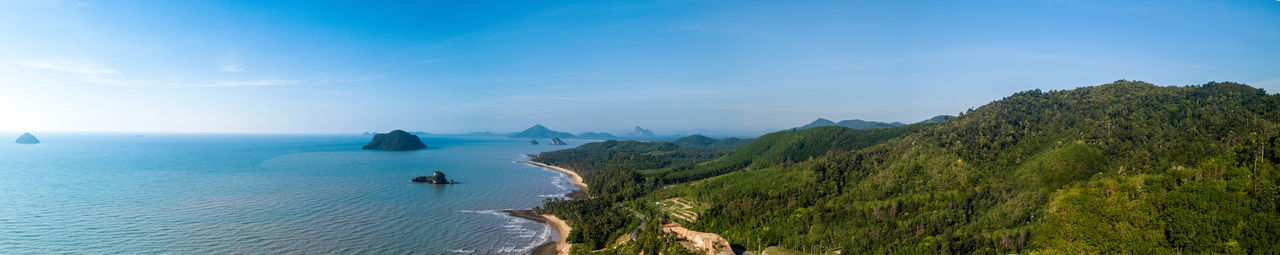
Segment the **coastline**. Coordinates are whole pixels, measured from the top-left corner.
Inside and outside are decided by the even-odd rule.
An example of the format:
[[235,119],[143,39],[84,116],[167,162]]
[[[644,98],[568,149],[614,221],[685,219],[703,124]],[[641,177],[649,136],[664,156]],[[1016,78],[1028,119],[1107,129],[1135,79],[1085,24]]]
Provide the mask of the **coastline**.
[[[552,240],[535,248],[532,253],[538,255],[568,255],[572,245],[566,240],[571,230],[566,222],[551,214],[537,214],[531,210],[503,210],[513,216],[531,220],[545,224],[554,229],[559,233],[560,237],[558,240]],[[583,199],[588,198],[586,191],[588,187],[584,182],[582,177],[572,170],[543,163],[530,160],[515,162],[517,163],[528,164],[554,170],[565,174],[570,177],[572,186],[579,188],[570,192],[565,196],[575,199]]]
[[578,199],[587,198],[586,191],[588,187],[584,182],[582,177],[575,172],[571,170],[564,168],[550,165],[530,160],[526,161],[518,161],[517,163],[529,164],[554,170],[568,175],[572,181],[571,185],[580,188],[567,194],[568,197]]
[[549,214],[537,214],[531,210],[502,210],[512,216],[526,219],[541,223],[546,224],[555,229],[559,235],[559,239],[551,240],[536,247],[531,254],[540,255],[568,255],[571,245],[567,241],[568,234],[571,230],[567,223],[553,215]]

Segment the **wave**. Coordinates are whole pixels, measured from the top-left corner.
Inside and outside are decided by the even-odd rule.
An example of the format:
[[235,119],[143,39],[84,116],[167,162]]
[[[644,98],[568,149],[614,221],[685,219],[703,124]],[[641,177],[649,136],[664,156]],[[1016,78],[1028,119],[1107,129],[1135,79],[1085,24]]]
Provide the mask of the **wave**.
[[[551,228],[549,225],[526,219],[513,216],[508,214],[502,210],[494,209],[489,210],[460,210],[457,212],[491,215],[497,216],[507,220],[501,223],[501,227],[505,233],[512,237],[511,242],[494,244],[493,248],[500,254],[526,254],[530,252],[538,246],[551,240]],[[523,242],[520,240],[528,240]]]

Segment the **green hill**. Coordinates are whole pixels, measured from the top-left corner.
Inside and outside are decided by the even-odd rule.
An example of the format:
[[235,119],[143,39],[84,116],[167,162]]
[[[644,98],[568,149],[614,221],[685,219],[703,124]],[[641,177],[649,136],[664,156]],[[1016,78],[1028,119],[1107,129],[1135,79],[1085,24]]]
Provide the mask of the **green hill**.
[[686,148],[700,148],[723,149],[733,149],[748,144],[752,139],[743,139],[732,137],[719,140],[705,136],[696,134],[677,139],[671,142],[677,145]]
[[804,129],[775,132],[757,138],[721,158],[700,164],[697,168],[684,171],[670,173],[662,178],[669,182],[681,182],[705,178],[743,169],[758,169],[785,163],[801,162],[833,151],[843,151],[871,146],[908,133],[931,127],[930,123],[900,127],[860,130],[836,126],[826,126]]
[[[920,123],[901,127],[866,130],[826,127],[778,132],[762,136],[724,156],[710,157],[695,150],[656,144],[638,145],[607,157],[562,157],[561,162],[576,162],[587,171],[628,178],[588,178],[590,186],[608,186],[627,195],[594,192],[601,198],[547,203],[546,212],[573,214],[596,225],[569,224],[599,233],[625,233],[620,226],[638,223],[607,203],[622,204],[651,216],[648,226],[677,220],[693,230],[716,233],[752,251],[774,246],[813,253],[870,254],[1087,254],[1110,253],[1159,254],[1272,254],[1280,252],[1280,154],[1280,96],[1236,83],[1211,83],[1197,86],[1163,87],[1141,82],[1119,81],[1111,84],[1060,91],[1022,91],[939,123]],[[640,240],[608,250],[617,253],[672,251],[674,240],[654,229],[642,231]],[[594,251],[616,236],[594,235]],[[602,148],[583,146],[576,154],[589,155]],[[663,204],[674,199],[690,208],[674,208]],[[646,161],[681,162],[677,164],[637,165]]]
[[715,139],[697,134],[677,139],[671,142],[677,145],[684,147],[708,147],[719,141]]
[[[692,228],[719,233],[735,243],[784,246],[790,248],[817,247],[851,253],[978,253],[983,254],[1036,252],[1057,253],[1275,253],[1280,236],[1280,210],[1275,170],[1279,165],[1280,97],[1241,84],[1217,83],[1187,87],[1160,87],[1140,82],[1122,81],[1101,86],[1049,92],[1024,91],[971,111],[936,128],[916,132],[876,146],[828,155],[799,164],[731,174],[697,183],[688,195],[712,205]],[[764,179],[790,180],[765,187],[748,184]]]

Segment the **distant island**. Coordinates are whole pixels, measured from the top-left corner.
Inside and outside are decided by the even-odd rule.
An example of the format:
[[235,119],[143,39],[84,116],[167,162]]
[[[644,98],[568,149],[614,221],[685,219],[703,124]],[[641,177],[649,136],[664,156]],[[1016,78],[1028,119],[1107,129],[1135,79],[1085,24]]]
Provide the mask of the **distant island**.
[[39,144],[40,142],[36,137],[29,133],[25,133],[16,139],[15,143],[22,144]]
[[574,138],[575,136],[571,134],[566,132],[562,132],[551,130],[539,124],[537,124],[521,132],[510,135],[511,138],[558,138],[556,137],[565,138]]
[[532,145],[537,145],[540,143],[535,139],[532,140],[531,139],[529,143]]
[[557,137],[551,139],[550,145],[567,145],[567,144]]
[[586,132],[581,134],[577,135],[577,138],[586,139],[608,140],[613,139],[618,139],[618,137],[606,132]]
[[432,176],[421,176],[415,177],[410,181],[418,183],[437,184],[454,184],[454,181],[447,179],[444,173],[440,171],[435,171]]
[[368,144],[362,147],[362,149],[371,150],[402,151],[406,151],[417,150],[427,148],[427,146],[421,142],[420,138],[417,136],[401,130],[394,130],[385,134],[376,134]]
[[634,131],[625,135],[625,136],[632,137],[651,137],[656,136],[654,132],[651,130],[642,128],[638,126],[636,126],[635,128],[634,126]]

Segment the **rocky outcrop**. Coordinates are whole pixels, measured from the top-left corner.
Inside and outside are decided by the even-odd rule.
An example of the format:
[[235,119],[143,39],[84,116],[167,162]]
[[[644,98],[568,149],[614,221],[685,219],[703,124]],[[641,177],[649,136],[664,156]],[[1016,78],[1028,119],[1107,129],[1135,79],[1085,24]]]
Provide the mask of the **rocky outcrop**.
[[437,184],[454,184],[454,181],[446,178],[444,173],[440,171],[435,171],[432,176],[421,176],[415,177],[410,181],[418,183]]
[[385,134],[376,134],[368,144],[362,147],[362,149],[371,150],[405,151],[417,150],[427,148],[427,146],[421,142],[420,138],[417,136],[401,130],[395,130]]
[[556,138],[552,138],[551,141],[550,145],[568,145],[557,137]]
[[700,251],[706,254],[713,255],[730,255],[734,254],[731,246],[728,241],[717,234],[693,231],[683,227],[678,223],[671,222],[662,226],[662,231],[666,233],[674,233],[681,242],[687,249],[695,251]]
[[529,144],[533,145],[537,145],[540,143],[535,139],[533,139],[529,141]]
[[626,136],[631,137],[652,137],[656,135],[653,131],[636,126],[633,132],[627,134]]
[[22,144],[39,144],[40,142],[36,137],[29,133],[25,133],[16,139],[15,143]]

